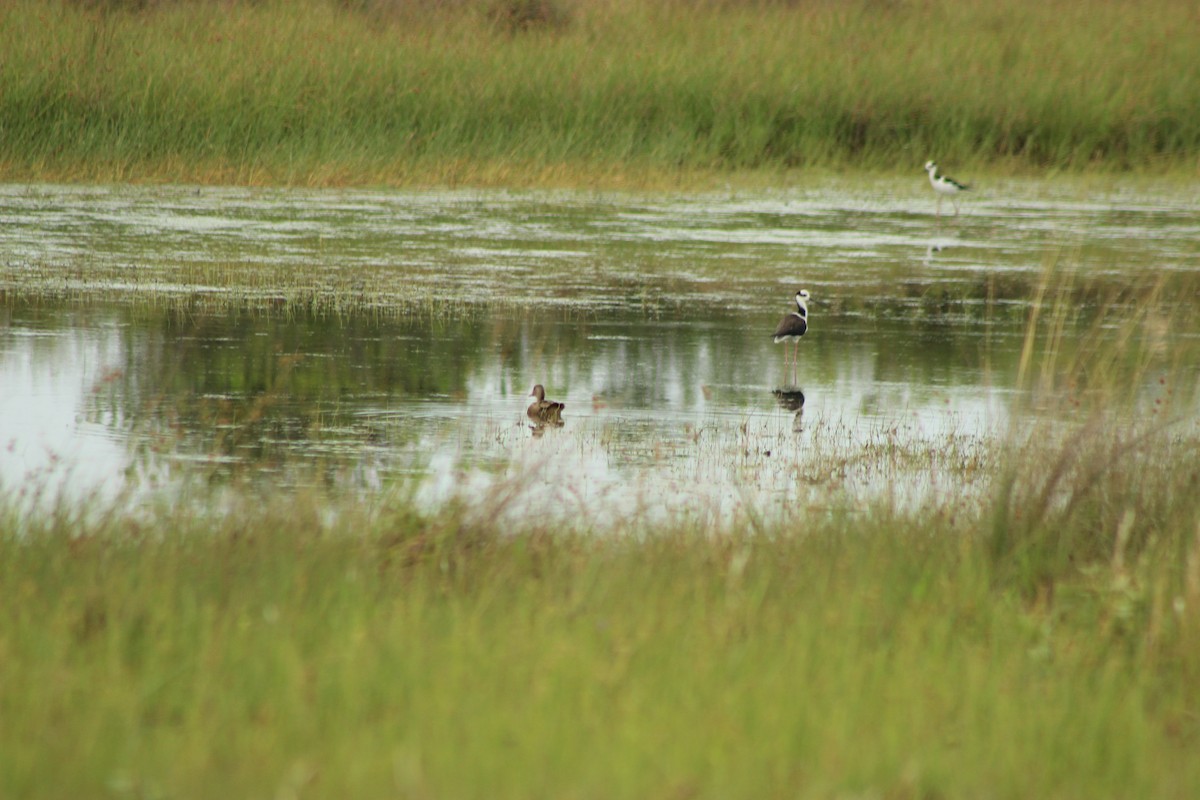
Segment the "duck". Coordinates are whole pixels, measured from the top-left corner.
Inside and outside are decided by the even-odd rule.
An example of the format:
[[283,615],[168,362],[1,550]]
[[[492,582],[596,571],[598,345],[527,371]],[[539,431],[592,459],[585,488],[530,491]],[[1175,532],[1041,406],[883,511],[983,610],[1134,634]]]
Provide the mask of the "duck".
[[541,423],[551,423],[562,424],[561,415],[565,407],[564,403],[545,399],[544,385],[538,384],[533,387],[529,396],[536,398],[527,408],[527,416],[534,421]]

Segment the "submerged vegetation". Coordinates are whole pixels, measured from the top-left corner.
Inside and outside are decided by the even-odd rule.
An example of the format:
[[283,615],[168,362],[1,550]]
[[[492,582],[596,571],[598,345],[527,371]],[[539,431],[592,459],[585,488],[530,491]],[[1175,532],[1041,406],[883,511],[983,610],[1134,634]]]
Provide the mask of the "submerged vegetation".
[[1200,148],[1200,27],[1194,2],[1159,0],[1136,6],[1075,0],[973,2],[664,2],[537,0],[228,2],[79,2],[15,1],[0,8],[0,167],[9,179],[143,179],[249,183],[340,184],[352,183],[651,184],[688,174],[842,166],[915,170],[933,153],[945,163],[1005,169],[1194,169]]

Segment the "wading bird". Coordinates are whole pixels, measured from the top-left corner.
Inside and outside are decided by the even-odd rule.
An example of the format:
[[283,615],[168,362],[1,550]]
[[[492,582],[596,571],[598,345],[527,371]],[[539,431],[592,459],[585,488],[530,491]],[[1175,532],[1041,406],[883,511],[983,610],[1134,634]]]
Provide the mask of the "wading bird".
[[527,407],[527,416],[538,423],[562,424],[561,413],[565,407],[564,403],[545,399],[545,390],[541,384],[536,384],[530,394],[536,400]]
[[962,192],[968,191],[969,187],[949,177],[939,173],[937,164],[932,160],[926,162],[924,169],[928,174],[931,185],[937,196],[937,215],[940,216],[940,207],[943,195],[950,196],[954,205],[956,217],[959,212],[957,195]]
[[793,384],[795,380],[799,339],[804,336],[808,329],[807,317],[808,313],[807,304],[810,295],[807,290],[801,289],[794,295],[798,310],[790,313],[779,322],[773,334],[773,342],[778,343],[785,343],[785,377],[787,370],[787,343],[793,343],[792,365],[793,369]]

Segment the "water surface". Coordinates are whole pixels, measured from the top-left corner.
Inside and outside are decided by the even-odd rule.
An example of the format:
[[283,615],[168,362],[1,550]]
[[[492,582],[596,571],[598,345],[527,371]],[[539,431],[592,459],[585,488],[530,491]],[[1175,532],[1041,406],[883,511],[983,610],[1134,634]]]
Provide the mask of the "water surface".
[[[1144,194],[1116,187],[1103,194],[1013,183],[971,199],[959,218],[935,218],[931,197],[906,187],[861,182],[749,195],[649,196],[484,192],[328,192],[191,188],[6,187],[0,194],[0,385],[0,481],[6,492],[103,496],[131,504],[186,482],[369,497],[402,490],[431,507],[459,495],[521,518],[610,520],[633,516],[727,516],[747,507],[785,511],[796,504],[849,503],[883,493],[908,503],[970,496],[997,444],[1027,422],[1030,380],[1017,383],[1031,304],[1039,285],[1071,286],[1059,348],[1084,346],[1075,336],[1120,337],[1127,312],[1142,337],[1154,338],[1153,319],[1134,315],[1147,283],[1161,286],[1155,305],[1162,320],[1193,303],[1200,224],[1192,190]],[[810,330],[793,380],[769,335],[800,286],[812,291]],[[1155,376],[1174,374],[1165,332],[1162,362],[1142,371],[1126,414],[1150,413],[1171,388],[1172,414],[1195,414],[1194,387],[1162,386]],[[562,427],[533,427],[523,412],[534,382],[568,405]],[[1066,392],[1037,404],[1038,412],[1070,417],[1074,399]],[[1170,339],[1194,340],[1198,331],[1175,329]]]

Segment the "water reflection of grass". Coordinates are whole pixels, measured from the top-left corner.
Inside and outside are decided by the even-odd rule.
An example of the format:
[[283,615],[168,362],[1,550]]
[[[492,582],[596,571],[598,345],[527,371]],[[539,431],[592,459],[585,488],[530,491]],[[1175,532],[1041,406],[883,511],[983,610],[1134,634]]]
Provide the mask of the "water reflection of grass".
[[795,504],[786,523],[755,521],[720,527],[627,528],[624,535],[594,537],[529,521],[520,532],[495,522],[512,495],[500,492],[481,508],[451,508],[425,518],[413,512],[408,498],[350,506],[313,493],[261,503],[244,500],[200,515],[160,506],[130,517],[5,519],[0,546],[0,634],[5,676],[0,683],[0,794],[23,797],[113,795],[238,796],[275,794],[486,796],[823,796],[853,793],[935,796],[1192,796],[1200,785],[1200,694],[1200,507],[1198,431],[1116,423],[1036,436],[986,469],[996,487],[968,508],[953,502],[902,510],[883,499],[854,508],[811,501]]

